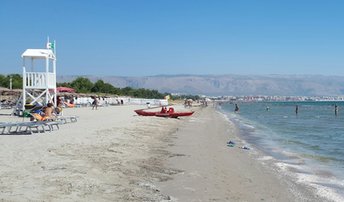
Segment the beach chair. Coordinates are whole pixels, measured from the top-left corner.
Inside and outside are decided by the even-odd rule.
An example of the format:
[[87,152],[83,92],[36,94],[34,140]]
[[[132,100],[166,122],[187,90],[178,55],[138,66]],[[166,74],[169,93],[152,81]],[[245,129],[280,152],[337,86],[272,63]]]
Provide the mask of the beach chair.
[[[59,128],[59,124],[61,124],[61,122],[54,121],[42,122],[38,122],[32,121],[34,122],[23,122],[17,123],[17,127],[15,131],[9,131],[10,135],[12,133],[28,133],[33,134],[34,132],[39,133],[43,133],[47,131],[50,132],[56,129],[58,130]],[[55,126],[55,129],[54,128]]]
[[51,121],[49,122],[44,122],[42,123],[46,126],[48,126],[50,132],[54,130],[54,125],[58,131],[59,129],[59,125],[62,124],[61,122],[57,121]]
[[72,119],[73,119],[71,122],[75,122],[73,117],[69,117],[57,116],[48,118],[44,117],[43,116],[39,114],[33,113],[31,115],[36,122],[39,123],[41,122],[44,126],[47,126],[49,131],[53,131],[55,126],[56,129],[59,129],[59,125],[62,124],[67,123],[67,118]]
[[29,134],[38,133],[43,133],[47,131],[49,132],[60,129],[59,128],[59,124],[61,124],[62,123],[57,121],[41,122],[34,121],[30,122],[25,122],[5,123],[0,123],[1,134],[8,134],[8,135],[12,134],[16,134],[31,133]]
[[68,123],[68,120],[70,123],[77,122],[77,120],[78,116],[57,116],[56,119],[58,121],[60,121],[65,124]]
[[4,127],[5,123],[6,122],[0,122],[0,127],[1,133],[2,135],[5,129],[5,125]]
[[8,123],[6,122],[0,122],[1,135],[2,133],[3,135],[6,131],[7,126],[8,128]]
[[[19,122],[21,123],[17,123],[17,127],[15,131],[9,131],[10,134],[15,133],[19,134],[20,133],[28,133],[32,134],[34,133],[33,129],[37,130],[35,132],[38,133],[42,133],[46,132],[45,126],[44,123],[38,122]],[[40,129],[41,127],[41,131]]]
[[11,129],[15,128],[14,132],[15,131],[17,130],[17,125],[18,127],[17,123],[5,122],[0,124],[0,128],[2,129],[1,132],[1,134],[10,134],[10,133],[14,131]]

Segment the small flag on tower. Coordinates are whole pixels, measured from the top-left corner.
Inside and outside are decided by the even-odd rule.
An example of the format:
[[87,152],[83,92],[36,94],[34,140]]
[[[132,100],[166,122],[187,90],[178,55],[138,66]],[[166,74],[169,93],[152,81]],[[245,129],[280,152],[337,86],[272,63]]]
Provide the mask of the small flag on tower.
[[48,42],[47,45],[47,49],[51,49],[54,50],[55,44],[52,42]]

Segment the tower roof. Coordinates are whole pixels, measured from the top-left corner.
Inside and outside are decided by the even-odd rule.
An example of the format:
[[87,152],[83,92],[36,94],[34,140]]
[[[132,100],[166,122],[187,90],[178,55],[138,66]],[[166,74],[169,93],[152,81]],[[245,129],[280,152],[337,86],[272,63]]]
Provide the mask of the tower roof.
[[52,50],[46,49],[27,49],[22,55],[22,57],[26,57],[39,58],[43,59],[47,58],[52,59],[56,59],[54,54]]

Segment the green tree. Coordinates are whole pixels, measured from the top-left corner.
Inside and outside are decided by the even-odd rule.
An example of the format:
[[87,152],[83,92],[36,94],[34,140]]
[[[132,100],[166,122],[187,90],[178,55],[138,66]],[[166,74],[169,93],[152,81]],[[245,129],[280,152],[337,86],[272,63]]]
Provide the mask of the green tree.
[[11,87],[9,85],[10,81],[9,83],[11,76],[12,78],[12,88],[15,89],[19,89],[23,88],[23,80],[21,75],[17,74],[11,74],[7,76],[8,86],[7,88]]
[[108,83],[106,83],[102,80],[97,80],[99,81],[95,82],[91,90],[93,92],[99,92],[104,93],[117,94],[119,93],[119,89],[115,87]]
[[[121,95],[137,97],[144,98],[151,98],[160,99],[165,98],[163,97],[169,93],[160,94],[157,90],[151,90],[142,88],[136,89],[129,87],[121,88],[117,88],[112,85],[101,80],[96,81],[94,84],[87,78],[79,77],[71,82],[57,83],[58,88],[60,86],[73,88],[79,93],[88,93],[92,92],[97,93],[103,93]],[[22,79],[21,75],[17,74],[3,75],[0,74],[0,86],[8,88],[10,87],[10,79],[12,76],[12,89],[22,89]],[[194,98],[196,96],[185,95],[182,97],[190,97]]]
[[10,80],[12,77],[12,88],[15,89],[21,89],[22,87],[22,79],[21,75],[17,74],[9,74],[11,75],[3,76],[5,75],[0,75],[0,86],[8,88],[10,88]]
[[6,85],[5,80],[6,82],[6,76],[0,74],[0,85],[1,87],[5,87]]
[[104,86],[103,90],[102,92],[106,93],[117,94],[119,93],[119,89],[117,88],[116,88],[110,84],[109,83],[105,83]]
[[132,95],[133,93],[133,89],[130,87],[126,87],[124,89],[123,87],[120,91],[122,96],[123,95]]
[[76,92],[83,93],[87,93],[91,92],[92,86],[93,88],[93,83],[87,78],[82,77],[78,77],[78,78],[71,82],[70,86],[76,90]]
[[104,88],[105,84],[103,80],[98,80],[98,81],[94,83],[93,87],[91,88],[91,92],[103,92],[104,90]]

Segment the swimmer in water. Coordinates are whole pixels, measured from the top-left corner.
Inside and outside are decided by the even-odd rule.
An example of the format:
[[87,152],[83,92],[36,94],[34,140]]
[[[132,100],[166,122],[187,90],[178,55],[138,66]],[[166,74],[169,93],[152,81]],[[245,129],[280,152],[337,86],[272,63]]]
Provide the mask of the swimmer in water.
[[239,112],[239,108],[237,104],[235,104],[235,110],[234,110],[237,114]]

